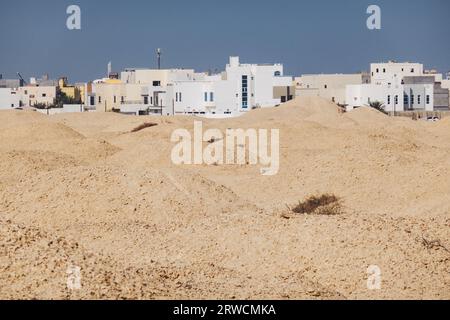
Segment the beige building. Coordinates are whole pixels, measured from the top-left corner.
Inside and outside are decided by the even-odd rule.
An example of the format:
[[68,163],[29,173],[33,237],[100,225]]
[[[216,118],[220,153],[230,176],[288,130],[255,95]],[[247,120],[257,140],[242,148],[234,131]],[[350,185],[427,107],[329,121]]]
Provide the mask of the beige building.
[[166,69],[162,70],[152,69],[125,69],[121,74],[121,79],[123,83],[130,84],[143,84],[150,85],[156,87],[166,87],[168,83],[176,80],[181,81],[186,81],[194,79],[195,74],[194,70],[190,69]]
[[126,104],[145,104],[152,103],[152,97],[149,97],[149,86],[143,84],[123,83],[119,80],[113,80],[109,79],[101,83],[96,83],[92,85],[95,96],[95,100],[96,110],[102,112],[109,112],[115,110],[117,111],[121,109],[121,105]]
[[[445,79],[447,80],[441,80],[441,87],[442,89],[446,89],[450,90],[450,79]],[[449,97],[449,106],[450,104],[450,95]]]
[[51,106],[54,104],[56,97],[56,86],[26,86],[21,88],[20,86],[19,91],[21,98],[22,105],[26,107],[32,107],[36,105],[40,105]]
[[363,74],[327,74],[307,75],[303,75],[300,77],[295,78],[295,95],[298,97],[318,96],[336,103],[336,104],[345,105],[346,93],[346,85],[355,85],[359,84],[370,83],[370,75],[362,73]]

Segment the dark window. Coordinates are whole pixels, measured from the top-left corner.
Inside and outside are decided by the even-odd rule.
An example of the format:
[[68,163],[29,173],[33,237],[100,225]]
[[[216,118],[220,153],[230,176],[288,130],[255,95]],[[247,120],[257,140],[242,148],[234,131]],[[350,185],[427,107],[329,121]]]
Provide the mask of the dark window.
[[161,85],[161,82],[159,81],[153,81],[153,86],[156,87]]
[[149,96],[144,96],[144,104],[148,104],[148,99],[149,101],[148,97]]

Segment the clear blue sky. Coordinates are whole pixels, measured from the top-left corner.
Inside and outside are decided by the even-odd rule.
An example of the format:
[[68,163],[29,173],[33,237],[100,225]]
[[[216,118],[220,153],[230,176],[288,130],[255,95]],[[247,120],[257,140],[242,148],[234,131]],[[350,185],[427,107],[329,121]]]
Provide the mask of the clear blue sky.
[[[239,0],[159,0],[129,0],[125,1],[99,0],[24,0],[20,1],[0,0],[0,72],[6,77],[14,77],[18,70],[27,78],[48,73],[54,78],[65,75],[72,81],[85,81],[105,76],[108,61],[113,60],[113,70],[118,71],[125,67],[156,67],[155,50],[158,46],[163,48],[163,67],[187,67],[202,71],[218,68],[223,69],[229,55],[240,55],[243,62],[266,63],[276,62],[285,63],[285,74],[353,72],[367,70],[369,63],[390,60],[423,62],[429,68],[434,67],[445,73],[450,70],[450,1],[446,0],[307,0]],[[66,27],[66,7],[71,4],[80,5],[82,12],[82,31],[69,31]],[[382,28],[379,32],[366,29],[366,9],[371,4],[378,4],[382,10]]]

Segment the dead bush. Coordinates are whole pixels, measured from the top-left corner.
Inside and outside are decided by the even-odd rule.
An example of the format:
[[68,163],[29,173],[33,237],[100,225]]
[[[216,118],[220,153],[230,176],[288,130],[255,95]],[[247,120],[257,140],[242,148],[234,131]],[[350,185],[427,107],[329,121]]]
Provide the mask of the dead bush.
[[155,123],[144,123],[140,125],[135,128],[130,132],[134,133],[140,131],[144,129],[156,126],[158,125]]
[[342,207],[340,198],[332,194],[324,194],[319,196],[312,196],[308,197],[305,201],[301,202],[295,207],[291,210],[295,213],[300,214],[327,215],[338,215],[342,213]]

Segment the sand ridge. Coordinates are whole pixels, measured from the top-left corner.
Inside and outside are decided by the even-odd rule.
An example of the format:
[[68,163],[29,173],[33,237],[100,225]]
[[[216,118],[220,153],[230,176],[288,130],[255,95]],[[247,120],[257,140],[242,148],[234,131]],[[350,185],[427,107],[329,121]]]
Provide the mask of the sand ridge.
[[[0,263],[0,298],[54,298],[58,299],[117,298],[173,298],[376,299],[450,298],[450,227],[450,127],[447,121],[428,123],[388,117],[366,107],[343,115],[334,104],[318,98],[307,98],[291,101],[277,108],[254,110],[241,118],[214,120],[186,117],[137,117],[106,113],[68,114],[49,117],[30,112],[0,112],[1,189],[0,206],[2,233]],[[272,177],[260,176],[258,167],[249,165],[175,166],[170,162],[170,134],[177,128],[192,130],[194,120],[202,120],[204,128],[260,128],[280,130],[280,173]],[[287,209],[310,194],[334,193],[343,199],[344,213],[335,217],[301,216],[286,219],[281,216]],[[67,290],[65,269],[68,263],[79,264],[86,276],[82,289],[75,292]],[[383,290],[368,291],[366,269],[371,265],[378,265],[383,273]],[[145,122],[154,122],[156,126],[131,134],[132,129]],[[428,241],[439,240],[440,246],[430,246]]]

